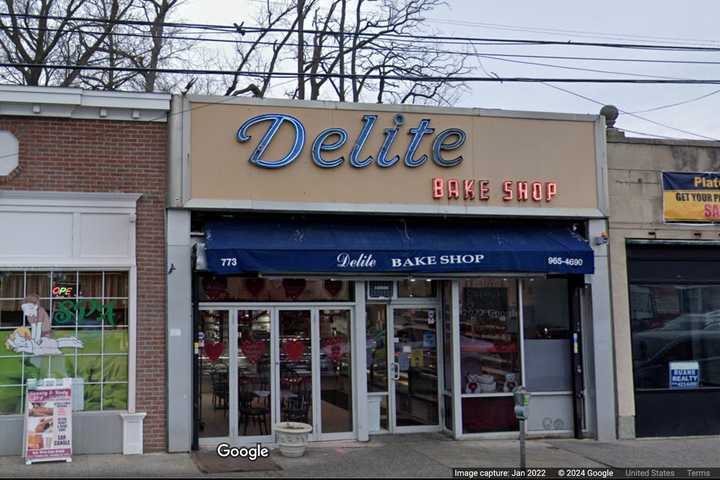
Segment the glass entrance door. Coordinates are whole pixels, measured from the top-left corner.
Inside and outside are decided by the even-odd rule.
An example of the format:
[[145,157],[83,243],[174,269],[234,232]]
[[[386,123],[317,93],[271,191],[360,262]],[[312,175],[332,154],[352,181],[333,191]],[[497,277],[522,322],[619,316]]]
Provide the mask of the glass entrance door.
[[279,405],[280,421],[302,422],[313,425],[313,354],[312,313],[311,309],[290,310],[278,309],[279,351],[278,373],[280,394],[278,399]]
[[276,418],[273,411],[274,389],[272,385],[272,361],[273,355],[272,310],[263,308],[201,309],[195,348],[197,372],[196,402],[195,415],[200,446],[213,446],[222,440],[236,444],[241,443],[268,442],[272,440],[272,426]]
[[309,423],[313,428],[310,440],[351,438],[354,429],[352,373],[352,309],[346,308],[319,307],[315,308],[277,308],[276,315],[278,328],[277,343],[278,366],[276,370],[278,394],[275,400],[275,406],[279,420]]
[[390,401],[394,408],[391,414],[394,431],[411,430],[426,430],[439,425],[439,413],[438,380],[437,312],[436,308],[397,308],[392,308],[392,320],[391,339],[388,343],[392,360],[389,367],[391,382],[390,392],[391,396]]
[[353,437],[354,415],[352,369],[352,308],[331,305],[300,307],[240,305],[231,307],[201,310],[196,335],[195,353],[197,372],[196,378],[195,417],[200,446],[213,446],[222,441],[238,444],[269,443],[274,440],[273,425],[280,421],[292,421],[310,424],[314,428],[310,440],[348,439]]
[[347,309],[320,309],[318,313],[319,351],[318,355],[320,418],[319,427],[323,437],[328,439],[347,436],[347,432],[352,432],[354,423],[353,410],[352,353],[352,333],[351,310]]
[[236,337],[237,347],[233,369],[236,373],[237,395],[236,403],[237,421],[237,435],[240,441],[262,441],[270,436],[273,422],[272,406],[274,398],[272,384],[272,330],[271,325],[272,311],[267,309],[236,310]]

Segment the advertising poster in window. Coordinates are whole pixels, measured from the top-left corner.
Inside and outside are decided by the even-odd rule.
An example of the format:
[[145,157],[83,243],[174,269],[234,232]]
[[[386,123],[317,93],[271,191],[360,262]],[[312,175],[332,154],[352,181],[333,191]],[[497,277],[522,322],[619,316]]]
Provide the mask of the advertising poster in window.
[[663,210],[663,218],[665,222],[696,223],[720,223],[720,172],[662,172]]
[[685,361],[683,362],[669,362],[669,375],[670,383],[669,387],[672,389],[697,389],[700,385],[700,373],[699,362],[695,361]]
[[27,463],[51,461],[70,461],[72,454],[72,403],[71,384],[69,379],[65,379],[56,386],[40,386],[33,388],[28,388],[26,405],[25,424],[24,456]]

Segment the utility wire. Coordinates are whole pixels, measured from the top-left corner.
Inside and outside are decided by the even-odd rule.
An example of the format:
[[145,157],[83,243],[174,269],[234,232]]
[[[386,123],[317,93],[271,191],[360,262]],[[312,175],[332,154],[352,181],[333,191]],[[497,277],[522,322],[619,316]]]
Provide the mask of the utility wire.
[[650,43],[661,43],[671,41],[688,45],[720,45],[720,41],[704,39],[693,39],[689,38],[645,35],[621,34],[603,32],[550,28],[519,26],[504,24],[498,24],[457,20],[431,18],[427,20],[431,23],[435,23],[478,27],[493,30],[502,30],[529,33],[542,33],[552,35],[569,35],[592,38],[604,38],[618,40],[625,40],[630,39],[636,41],[642,41]]
[[[408,47],[402,47],[404,51],[422,53],[444,54],[471,57],[494,57],[548,59],[557,60],[571,60],[613,62],[675,64],[720,65],[720,61],[661,59],[633,58],[601,57],[549,55],[519,54],[511,54],[488,52],[465,51],[434,49],[430,50]],[[165,34],[159,37],[166,40],[181,40],[185,41],[247,45],[255,44],[265,46],[275,46],[276,42],[268,41],[258,41],[224,38],[209,38],[201,35],[215,35],[215,31],[208,33],[199,33],[195,36],[190,36],[170,34]],[[157,37],[147,33],[125,32],[113,32],[112,36],[155,39]],[[42,32],[44,31],[55,32],[61,31],[60,29],[23,26],[23,30]],[[77,30],[67,31],[68,34],[79,33],[90,35],[98,35],[104,33],[99,31]],[[365,50],[377,49],[377,46],[359,46],[358,49]],[[297,47],[298,43],[288,42],[284,46]],[[238,36],[237,32],[218,32]],[[394,42],[395,40],[377,39],[383,42]],[[600,70],[597,71],[604,73],[613,73]],[[630,75],[639,75],[641,74],[626,73]]]
[[[619,108],[618,111],[622,113],[646,122],[654,124],[658,126],[708,140],[715,141],[720,141],[720,139],[718,139],[675,127],[643,117],[634,113],[628,112]],[[545,85],[552,88],[575,96],[599,105],[607,105],[607,102],[602,102],[579,93],[551,84],[548,82],[541,82]]]
[[634,111],[633,114],[645,113],[652,112],[677,106],[688,104],[697,101],[714,95],[720,93],[720,89],[718,89],[703,95],[682,101],[674,103],[659,106],[643,110]]
[[[558,78],[536,77],[486,77],[441,75],[437,76],[427,75],[407,75],[353,74],[319,73],[308,72],[303,74],[306,78],[314,77],[323,78],[336,78],[378,80],[382,79],[389,80],[424,82],[444,82],[453,83],[476,82],[541,83],[588,83],[611,84],[667,84],[690,85],[720,84],[720,79],[701,79],[679,78],[675,79],[657,78]],[[299,76],[297,72],[243,71],[215,69],[152,68],[89,65],[41,64],[10,62],[1,62],[0,67],[7,68],[41,68],[63,70],[79,70],[141,72],[150,72],[176,74],[197,74],[210,75],[256,77],[272,76],[278,78],[295,78]]]
[[622,131],[636,134],[651,138],[659,138],[671,140],[679,140],[675,137],[666,136],[658,134],[639,131],[632,130],[624,128],[621,128]]
[[[309,35],[324,35],[328,36],[344,34],[349,36],[376,37],[411,40],[416,43],[437,43],[458,42],[469,43],[500,42],[510,45],[539,45],[578,46],[633,49],[710,52],[720,52],[720,47],[690,46],[665,44],[655,45],[628,43],[598,42],[583,42],[546,40],[460,36],[426,35],[386,32],[341,32],[333,30],[318,30],[310,29],[303,32]],[[241,33],[256,33],[271,32],[294,33],[298,29],[293,29],[273,27],[243,26],[170,22],[165,22],[158,24],[149,21],[133,20],[114,20],[98,18],[57,16],[0,12],[0,17],[10,17],[32,19],[63,20],[120,25],[160,25],[167,27],[220,31],[237,31]]]
[[671,79],[680,80],[680,78],[676,77],[642,74],[629,72],[621,72],[587,68],[581,67],[576,67],[528,61],[515,60],[511,59],[498,57],[494,55],[477,55],[484,58],[513,63],[563,69],[578,71],[583,71],[597,73],[602,73],[620,75],[625,75],[650,78],[667,79]]

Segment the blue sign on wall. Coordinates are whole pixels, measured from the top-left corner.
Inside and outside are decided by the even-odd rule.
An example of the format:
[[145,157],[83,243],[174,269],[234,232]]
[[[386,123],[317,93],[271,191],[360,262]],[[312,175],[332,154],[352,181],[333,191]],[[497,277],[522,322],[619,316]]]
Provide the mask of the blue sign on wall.
[[[248,143],[252,138],[249,132],[252,127],[256,135],[262,134],[248,161],[261,168],[274,169],[285,167],[297,159],[305,146],[307,134],[303,123],[295,117],[285,114],[264,114],[247,119],[239,128],[236,135],[237,142]],[[464,130],[456,128],[448,128],[434,135],[435,129],[430,127],[431,119],[421,119],[416,127],[407,128],[407,133],[411,139],[403,155],[403,163],[409,168],[421,167],[430,157],[436,165],[443,167],[455,167],[463,161],[462,154],[449,159],[448,153],[461,148],[465,143],[467,136]],[[389,157],[389,153],[405,121],[404,115],[396,114],[393,118],[393,127],[383,129],[384,140],[378,152],[363,153],[365,145],[379,119],[377,114],[366,114],[361,118],[362,128],[349,153],[348,163],[355,168],[365,168],[373,163],[382,168],[387,168],[399,163],[401,159],[400,154]],[[313,163],[321,168],[337,168],[345,162],[345,157],[326,158],[323,153],[335,152],[347,144],[350,139],[347,130],[338,127],[326,128],[312,141],[311,154]],[[277,159],[268,159],[263,156],[282,126],[289,126],[294,133],[294,140],[284,157]],[[425,136],[433,137],[431,151],[431,155],[423,154],[418,156],[418,151]],[[254,128],[257,124],[268,124],[263,134],[261,127]]]
[[700,374],[699,363],[696,361],[686,361],[682,362],[669,362],[669,387],[672,389],[692,389],[699,388],[700,384]]

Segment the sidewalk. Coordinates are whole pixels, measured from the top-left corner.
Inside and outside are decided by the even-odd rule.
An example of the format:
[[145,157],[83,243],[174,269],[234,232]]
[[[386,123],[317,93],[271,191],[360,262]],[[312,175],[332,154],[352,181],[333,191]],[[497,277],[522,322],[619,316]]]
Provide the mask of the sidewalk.
[[[519,465],[518,442],[489,440],[475,441],[454,441],[437,433],[395,436],[380,436],[367,443],[349,442],[316,443],[309,447],[305,456],[299,459],[288,459],[273,451],[271,458],[282,467],[282,471],[237,473],[220,475],[206,475],[199,471],[188,454],[151,454],[140,456],[103,455],[75,456],[72,463],[39,464],[28,466],[18,457],[0,457],[0,476],[13,477],[63,476],[82,477],[92,476],[113,477],[208,477],[219,476],[248,477],[422,477],[450,477],[451,467],[510,467]],[[609,443],[600,443],[590,440],[528,440],[527,450],[528,466],[561,467],[684,467],[720,467],[720,437],[620,441]]]

